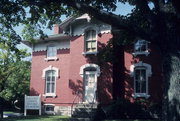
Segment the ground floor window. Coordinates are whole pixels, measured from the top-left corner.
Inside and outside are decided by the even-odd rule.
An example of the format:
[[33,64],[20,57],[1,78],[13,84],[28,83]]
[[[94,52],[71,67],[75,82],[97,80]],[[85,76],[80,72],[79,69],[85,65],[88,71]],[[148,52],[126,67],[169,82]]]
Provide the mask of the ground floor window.
[[45,113],[48,114],[54,114],[54,107],[56,107],[52,104],[46,104],[45,107]]

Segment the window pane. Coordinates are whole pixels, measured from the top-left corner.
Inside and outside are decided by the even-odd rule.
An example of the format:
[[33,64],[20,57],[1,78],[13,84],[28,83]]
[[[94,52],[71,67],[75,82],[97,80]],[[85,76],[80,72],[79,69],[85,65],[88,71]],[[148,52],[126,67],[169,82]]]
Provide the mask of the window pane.
[[87,48],[91,48],[91,41],[88,41],[87,44]]
[[49,46],[47,49],[47,57],[52,57],[56,56],[57,52],[56,47],[52,46]]
[[137,70],[136,68],[135,73],[135,78],[136,80],[140,80],[140,70]]
[[92,41],[92,48],[96,48],[96,41]]
[[46,74],[46,93],[54,93],[55,91],[55,78],[56,80],[55,76],[55,72],[57,71],[53,70],[49,70],[51,71],[47,71]]
[[91,33],[92,31],[92,40],[96,40],[96,31],[92,30]]
[[86,41],[89,40],[91,40],[91,32],[90,31],[86,31],[85,36]]
[[54,106],[47,106],[46,109],[46,111],[54,111]]
[[141,81],[146,81],[146,71],[147,70],[143,69],[141,71]]
[[53,82],[51,85],[51,93],[52,93],[56,92],[54,91],[55,87],[55,84]]
[[141,84],[141,93],[146,93],[146,81],[142,81]]
[[136,93],[140,93],[140,85],[139,81],[135,81],[136,86],[135,84],[136,89]]
[[46,83],[47,85],[46,93],[50,93],[50,83]]

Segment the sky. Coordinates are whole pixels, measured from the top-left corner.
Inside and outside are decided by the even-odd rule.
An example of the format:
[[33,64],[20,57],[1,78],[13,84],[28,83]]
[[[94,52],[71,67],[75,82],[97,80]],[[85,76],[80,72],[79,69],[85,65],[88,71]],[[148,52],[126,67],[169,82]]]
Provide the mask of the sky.
[[[134,7],[127,4],[117,3],[117,8],[115,12],[114,13],[118,15],[120,14],[121,15],[128,15],[126,14],[131,13],[131,11],[133,8]],[[20,49],[24,49],[24,48],[28,49],[28,52],[31,52],[31,48],[30,48],[27,46],[21,43],[22,44],[20,44],[16,46]],[[22,31],[23,27],[22,24],[21,26],[15,27],[16,32],[21,36]],[[53,33],[53,30],[47,29],[45,29],[43,30],[45,34],[50,35],[54,34]],[[66,17],[62,17],[62,22],[65,18]]]

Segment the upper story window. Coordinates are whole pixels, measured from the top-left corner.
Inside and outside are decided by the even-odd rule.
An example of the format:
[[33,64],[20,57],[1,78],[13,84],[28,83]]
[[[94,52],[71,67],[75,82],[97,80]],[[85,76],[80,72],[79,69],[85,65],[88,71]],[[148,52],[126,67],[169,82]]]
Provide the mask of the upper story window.
[[146,57],[149,53],[148,48],[148,41],[144,40],[138,40],[134,45],[134,51],[133,55],[135,56],[140,55],[146,55]]
[[54,46],[48,46],[47,49],[47,57],[56,57],[57,53],[56,47]]
[[130,69],[131,73],[131,77],[132,75],[134,79],[134,92],[133,96],[134,98],[139,97],[143,97],[147,98],[151,95],[148,94],[148,79],[151,75],[152,74],[151,69],[151,65],[144,63],[143,64],[140,60],[140,62],[133,65],[131,65]]
[[49,60],[57,60],[58,59],[57,56],[57,51],[56,46],[53,45],[47,46],[47,58],[44,59],[48,61]]
[[97,40],[96,31],[91,29],[86,31],[85,32],[85,36],[84,34],[85,42],[85,50],[84,48],[85,52],[83,53],[88,54],[96,54],[97,52]]

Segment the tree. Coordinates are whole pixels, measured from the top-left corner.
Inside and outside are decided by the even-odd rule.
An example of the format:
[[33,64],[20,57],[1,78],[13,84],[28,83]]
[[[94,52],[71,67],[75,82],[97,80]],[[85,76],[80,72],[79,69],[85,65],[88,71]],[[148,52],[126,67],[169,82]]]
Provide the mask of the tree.
[[[29,90],[30,72],[30,61],[25,60],[26,57],[30,55],[25,51],[27,50],[19,50],[18,53],[15,53],[11,51],[10,47],[6,44],[0,43],[0,83],[0,98],[5,101],[7,102],[11,102],[12,106],[15,100],[21,100],[23,99],[25,94],[28,94]],[[2,106],[4,105],[2,104],[1,104]]]
[[[0,12],[0,22],[7,30],[14,34],[14,38],[16,38],[16,40],[9,42],[14,45],[20,41],[13,30],[13,26],[17,25],[20,23],[30,23],[34,24],[39,25],[39,23],[43,24],[50,25],[58,21],[61,15],[64,14],[68,15],[80,13],[87,13],[91,16],[96,18],[108,24],[112,25],[113,29],[113,33],[114,37],[118,37],[118,36],[123,30],[128,35],[129,35],[133,38],[139,38],[147,40],[159,47],[163,61],[162,66],[164,78],[164,116],[164,120],[169,120],[174,121],[180,119],[180,113],[179,109],[180,103],[180,96],[179,92],[180,82],[179,84],[180,78],[179,74],[180,66],[180,3],[176,0],[55,0],[57,1],[51,0],[24,0],[4,1],[4,0],[0,2],[1,9]],[[135,7],[132,12],[129,16],[116,15],[112,13],[116,8],[116,2],[127,3]],[[26,17],[26,10],[29,9],[30,18]],[[120,43],[124,41],[119,38]]]

